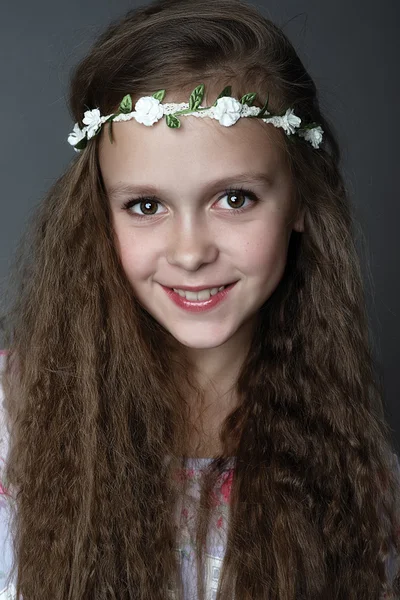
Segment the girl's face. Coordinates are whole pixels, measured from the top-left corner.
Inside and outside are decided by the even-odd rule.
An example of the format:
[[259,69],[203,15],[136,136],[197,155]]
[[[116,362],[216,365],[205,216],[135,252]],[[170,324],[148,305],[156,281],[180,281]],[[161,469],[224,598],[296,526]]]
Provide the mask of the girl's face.
[[[118,252],[125,272],[141,305],[182,344],[191,349],[215,348],[228,343],[231,350],[241,348],[255,321],[255,314],[277,287],[284,271],[291,230],[303,231],[303,214],[297,214],[293,182],[283,154],[275,142],[283,133],[272,126],[244,117],[231,127],[224,127],[215,120],[190,117],[181,117],[181,129],[168,128],[164,118],[151,127],[132,120],[113,124],[113,144],[109,142],[108,125],[102,130],[99,153],[100,168],[109,199]],[[193,286],[210,287],[237,282],[225,299],[210,310],[194,313],[177,306],[162,287],[177,288]],[[141,196],[152,197],[124,210],[124,204]],[[249,191],[240,193],[241,186]]]

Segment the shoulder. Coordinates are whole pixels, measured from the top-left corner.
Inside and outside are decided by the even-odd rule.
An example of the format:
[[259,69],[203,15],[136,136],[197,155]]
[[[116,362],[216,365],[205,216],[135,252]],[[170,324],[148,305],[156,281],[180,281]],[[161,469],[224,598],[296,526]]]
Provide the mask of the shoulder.
[[4,470],[9,448],[9,432],[6,420],[6,414],[4,406],[4,394],[2,382],[2,378],[5,365],[6,354],[4,351],[0,351],[0,506],[6,499],[8,500],[10,496],[6,479],[5,480]]
[[[2,382],[3,371],[5,366],[5,352],[0,350],[0,480],[2,483],[2,478],[3,466],[7,455],[8,449],[8,430],[6,424],[4,404],[4,394]],[[0,495],[1,493],[1,487],[0,489]]]
[[13,583],[8,583],[8,577],[11,566],[12,550],[9,525],[10,525],[10,510],[13,500],[8,490],[8,486],[4,476],[4,468],[8,453],[9,443],[9,436],[6,424],[4,405],[4,395],[2,381],[2,377],[5,364],[6,353],[0,350],[0,600],[14,600],[16,591]]
[[[0,462],[3,457],[4,459],[5,446],[7,445],[5,420],[4,403],[4,395],[2,381],[3,372],[5,364],[5,355],[4,351],[0,351]],[[1,464],[0,467],[1,470]]]

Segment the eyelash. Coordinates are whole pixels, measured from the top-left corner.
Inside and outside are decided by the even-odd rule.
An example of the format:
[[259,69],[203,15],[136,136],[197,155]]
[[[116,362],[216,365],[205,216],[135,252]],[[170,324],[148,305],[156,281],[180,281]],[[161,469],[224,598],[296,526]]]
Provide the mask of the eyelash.
[[[252,205],[256,204],[259,200],[255,194],[249,190],[240,187],[238,188],[234,188],[226,189],[223,195],[217,200],[219,201],[225,196],[229,194],[241,193],[251,199]],[[155,203],[162,204],[155,196],[140,196],[134,200],[130,200],[123,204],[123,209],[129,211],[129,209],[136,205],[146,201],[157,202]],[[158,216],[157,214],[151,215],[141,215],[134,213],[130,213],[134,218],[141,219],[147,219]],[[229,210],[227,212],[240,213],[248,210],[249,207],[243,207],[235,209]]]

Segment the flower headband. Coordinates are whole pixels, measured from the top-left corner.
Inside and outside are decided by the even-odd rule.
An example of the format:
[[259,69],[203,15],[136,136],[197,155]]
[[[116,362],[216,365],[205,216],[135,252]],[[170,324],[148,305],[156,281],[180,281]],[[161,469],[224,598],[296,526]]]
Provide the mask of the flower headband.
[[300,128],[301,119],[294,114],[293,109],[289,108],[283,115],[273,115],[267,110],[269,94],[263,108],[252,106],[256,97],[256,93],[245,94],[239,101],[231,96],[231,86],[226,86],[211,107],[200,107],[204,92],[204,84],[200,84],[190,94],[189,103],[161,103],[167,90],[159,90],[151,96],[143,96],[136,102],[134,111],[132,111],[132,99],[129,94],[124,97],[120,104],[118,113],[105,116],[101,116],[98,108],[86,111],[84,115],[83,122],[86,126],[81,129],[77,122],[68,138],[68,143],[72,145],[77,153],[81,151],[86,147],[88,141],[100,132],[103,124],[109,122],[109,132],[111,144],[113,142],[111,126],[113,121],[127,121],[133,119],[147,126],[151,126],[158,121],[165,115],[167,125],[172,128],[179,128],[181,124],[179,116],[209,117],[218,120],[221,125],[226,126],[234,125],[239,118],[244,117],[261,118],[263,122],[270,123],[276,127],[283,128],[287,136],[295,134],[310,142],[314,148],[318,148],[322,141],[323,129],[316,123],[311,123],[304,125]]

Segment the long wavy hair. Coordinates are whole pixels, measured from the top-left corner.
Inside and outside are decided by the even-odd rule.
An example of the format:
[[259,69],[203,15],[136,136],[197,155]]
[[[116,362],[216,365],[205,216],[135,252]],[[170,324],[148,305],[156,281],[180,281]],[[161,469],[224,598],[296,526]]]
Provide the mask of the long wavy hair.
[[[179,93],[202,82],[223,88],[229,84],[236,99],[251,91],[258,93],[255,105],[262,106],[269,93],[269,109],[276,114],[291,106],[304,122],[318,122],[324,130],[324,142],[318,151],[303,139],[290,140],[282,131],[282,141],[296,186],[298,206],[305,208],[304,232],[292,232],[285,271],[276,289],[259,311],[251,345],[235,382],[239,402],[220,429],[223,450],[204,472],[196,533],[196,557],[199,574],[204,564],[204,546],[210,521],[212,488],[231,457],[235,457],[226,552],[221,571],[217,600],[377,600],[383,592],[393,590],[386,566],[390,551],[399,552],[397,499],[400,491],[393,468],[394,444],[383,410],[383,386],[375,368],[360,262],[355,245],[357,230],[345,185],[339,170],[340,152],[333,128],[320,110],[316,86],[282,30],[242,0],[160,0],[130,11],[107,27],[72,73],[69,103],[73,119],[81,125],[85,109],[99,107],[103,115],[115,112],[127,92],[135,99],[162,89]],[[12,523],[14,558],[12,575],[17,574],[17,597],[27,600],[166,600],[171,589],[182,599],[182,583],[177,551],[177,526],[172,516],[185,488],[175,471],[184,465],[193,428],[187,396],[203,401],[182,346],[138,303],[117,254],[108,201],[98,163],[98,135],[82,153],[77,154],[30,217],[10,271],[4,326],[7,355],[3,381],[11,445],[5,472],[14,496]],[[199,577],[198,592],[200,600],[206,596]]]

